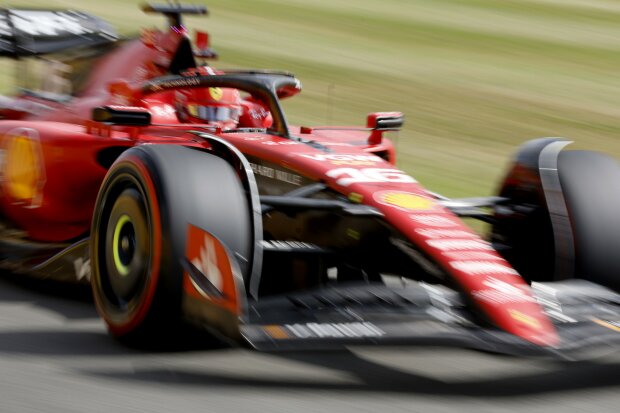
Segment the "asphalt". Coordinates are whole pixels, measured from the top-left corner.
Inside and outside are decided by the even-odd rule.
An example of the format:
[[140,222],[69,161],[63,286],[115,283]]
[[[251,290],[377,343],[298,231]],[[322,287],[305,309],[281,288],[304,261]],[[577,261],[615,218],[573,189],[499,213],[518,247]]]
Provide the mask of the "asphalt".
[[126,348],[109,337],[88,296],[88,291],[38,283],[24,283],[2,277],[0,281],[0,412],[86,413],[91,412],[227,412],[386,412],[588,412],[616,412],[620,403],[620,356],[576,363],[547,362],[509,358],[463,350],[428,348],[358,348],[347,351],[268,354],[237,348],[200,349],[200,342],[194,350],[171,352],[144,352]]

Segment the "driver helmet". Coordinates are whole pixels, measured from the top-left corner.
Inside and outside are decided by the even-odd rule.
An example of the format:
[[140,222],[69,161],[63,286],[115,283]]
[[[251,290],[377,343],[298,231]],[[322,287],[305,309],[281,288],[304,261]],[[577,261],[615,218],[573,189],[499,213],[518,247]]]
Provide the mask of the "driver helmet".
[[[213,87],[201,88],[184,90],[177,93],[177,102],[179,117],[182,122],[193,123],[205,123],[226,129],[232,129],[237,127],[242,109],[240,92],[236,89]],[[217,72],[210,67],[206,66],[196,68],[185,74],[206,75],[215,75]]]

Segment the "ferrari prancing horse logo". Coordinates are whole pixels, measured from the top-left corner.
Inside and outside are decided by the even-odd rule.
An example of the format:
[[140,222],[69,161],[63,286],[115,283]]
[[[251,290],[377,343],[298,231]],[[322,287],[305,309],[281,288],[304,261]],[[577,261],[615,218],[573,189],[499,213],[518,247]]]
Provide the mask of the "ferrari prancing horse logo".
[[209,88],[209,93],[213,100],[218,101],[222,99],[223,95],[223,91],[221,88],[217,87],[213,87]]

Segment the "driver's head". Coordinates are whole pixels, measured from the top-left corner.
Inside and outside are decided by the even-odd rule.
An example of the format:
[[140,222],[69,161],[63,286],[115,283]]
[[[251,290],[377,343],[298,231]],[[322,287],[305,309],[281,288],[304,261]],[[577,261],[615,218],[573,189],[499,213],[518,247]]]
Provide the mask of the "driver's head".
[[183,122],[192,123],[210,124],[225,129],[231,129],[236,128],[241,110],[241,99],[239,91],[235,89],[214,87],[209,88],[191,89],[180,92],[178,100],[179,110],[179,116]]

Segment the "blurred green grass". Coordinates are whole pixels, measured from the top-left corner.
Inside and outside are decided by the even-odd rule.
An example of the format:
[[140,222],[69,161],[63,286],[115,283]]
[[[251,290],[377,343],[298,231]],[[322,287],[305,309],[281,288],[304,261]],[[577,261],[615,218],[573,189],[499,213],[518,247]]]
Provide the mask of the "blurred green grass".
[[[282,69],[294,72],[304,83],[304,92],[284,104],[292,123],[309,125],[330,123],[364,125],[367,112],[399,110],[406,114],[406,127],[395,137],[399,154],[399,165],[431,189],[449,196],[492,195],[516,147],[527,139],[544,136],[564,136],[576,141],[574,147],[600,150],[620,158],[620,80],[618,73],[620,58],[620,2],[613,0],[316,0],[209,0],[210,18],[188,18],[188,26],[206,28],[222,58],[213,64],[218,67],[248,67]],[[38,1],[12,1],[15,6],[76,8],[99,15],[114,24],[124,34],[137,33],[142,26],[164,26],[161,17],[143,15],[137,6],[141,1],[124,0]],[[5,90],[13,74],[4,68],[0,73],[0,85]]]

